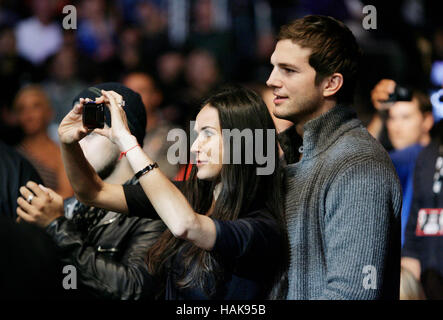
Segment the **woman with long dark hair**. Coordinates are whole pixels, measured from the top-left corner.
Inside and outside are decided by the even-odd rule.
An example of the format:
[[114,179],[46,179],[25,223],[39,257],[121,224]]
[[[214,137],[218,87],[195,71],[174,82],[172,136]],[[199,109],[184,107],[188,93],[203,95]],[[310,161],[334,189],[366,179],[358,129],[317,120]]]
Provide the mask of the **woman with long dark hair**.
[[[160,217],[168,229],[148,252],[147,261],[150,272],[160,280],[159,296],[168,299],[262,299],[267,297],[285,267],[287,253],[285,228],[283,224],[280,171],[274,124],[266,106],[259,96],[252,91],[239,87],[228,87],[215,92],[203,104],[196,118],[195,127],[197,138],[191,147],[197,161],[188,179],[182,183],[172,183],[140,148],[128,129],[122,97],[113,91],[102,91],[103,96],[98,99],[109,107],[111,115],[111,128],[95,129],[97,133],[105,135],[118,145],[123,155],[127,157],[141,184],[133,186],[123,186],[104,183],[84,158],[78,143],[89,131],[82,125],[81,116],[84,100],[67,115],[60,125],[59,132],[65,166],[72,185],[79,200],[90,205],[130,214],[142,208],[148,217]],[[238,134],[247,133],[248,129],[252,133],[248,138],[239,138]],[[272,171],[262,174],[270,164]],[[260,156],[268,155],[266,164]]]

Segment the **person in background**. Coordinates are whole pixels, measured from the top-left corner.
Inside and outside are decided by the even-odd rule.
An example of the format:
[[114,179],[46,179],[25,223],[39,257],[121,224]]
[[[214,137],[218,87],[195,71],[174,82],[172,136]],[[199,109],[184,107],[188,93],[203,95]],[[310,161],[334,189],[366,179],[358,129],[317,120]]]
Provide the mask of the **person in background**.
[[[62,197],[49,188],[39,187],[35,182],[30,182],[20,188],[21,196],[17,201],[21,208],[17,213],[25,221],[43,228],[61,251],[61,261],[66,265],[75,265],[78,273],[78,297],[85,298],[135,300],[153,298],[156,292],[155,279],[149,274],[145,260],[148,249],[154,244],[165,228],[161,220],[154,221],[146,218],[132,217],[112,211],[86,205],[74,197],[68,199],[63,203]],[[95,133],[91,133],[79,142],[87,160],[100,177],[106,182],[129,185],[138,184],[138,179],[134,177],[126,157],[119,158],[120,153],[116,145],[109,139]],[[146,116],[140,96],[122,85],[114,83],[104,83],[82,90],[74,99],[74,105],[78,105],[80,98],[89,98],[93,100],[100,95],[100,89],[111,89],[121,93],[127,103],[125,110],[131,131],[137,138],[139,144],[143,146],[143,141],[146,124]],[[111,125],[110,117],[107,117],[107,126]],[[25,201],[29,195],[33,196],[31,201]]]
[[15,30],[17,41],[17,48],[19,53],[25,58],[33,64],[37,66],[42,64],[48,57],[56,53],[61,46],[63,41],[62,30],[61,26],[56,22],[54,20],[56,0],[32,0],[31,3],[33,16],[18,23]]
[[441,170],[443,162],[443,148],[442,144],[443,130],[443,122],[441,121],[436,124],[435,129],[436,134],[429,145],[423,148],[417,158],[414,172],[413,185],[414,190],[410,213],[407,223],[405,234],[405,241],[402,250],[402,254],[401,265],[412,273],[415,279],[421,283],[427,299],[433,300],[435,299],[439,300],[443,299],[443,252],[441,249],[443,245],[443,214],[442,210],[443,206],[442,177]]
[[19,195],[19,190],[20,186],[25,184],[30,180],[35,181],[42,184],[42,180],[35,169],[26,158],[25,158],[13,148],[7,145],[0,140],[0,216],[5,216],[14,220],[16,219],[17,199]]
[[70,110],[71,101],[75,95],[85,87],[85,84],[77,78],[77,73],[78,67],[77,63],[78,59],[78,55],[75,49],[71,46],[65,45],[51,58],[49,65],[49,77],[43,81],[42,86],[50,100],[54,115],[49,129],[51,139],[58,141],[57,129],[59,124],[64,117]]
[[395,101],[386,103],[390,94],[394,93],[396,84],[393,80],[387,79],[382,79],[374,88],[371,93],[371,99],[375,108],[379,111],[368,126],[368,130],[374,137],[378,138],[383,125],[383,120],[387,115],[386,126],[388,137],[393,147],[389,154],[399,176],[402,187],[403,200],[401,218],[401,244],[404,245],[405,232],[413,195],[413,174],[416,160],[419,153],[431,140],[430,132],[434,122],[432,111],[432,106],[428,96],[423,92],[416,90],[412,91],[412,96],[410,101]]
[[17,94],[14,100],[13,106],[14,110],[17,115],[19,123],[24,133],[24,137],[20,144],[17,146],[17,150],[29,160],[37,170],[43,180],[45,186],[49,187],[57,192],[64,198],[72,196],[73,192],[65,172],[59,147],[48,135],[48,127],[52,118],[52,111],[49,100],[42,88],[36,85],[31,85],[21,89]]
[[175,141],[168,141],[167,136],[170,130],[174,129],[174,127],[164,120],[161,112],[159,109],[163,99],[163,95],[157,86],[153,78],[147,74],[139,72],[135,72],[127,75],[123,80],[123,84],[134,91],[140,94],[146,110],[147,118],[146,132],[143,149],[147,154],[151,155],[152,159],[158,163],[165,175],[172,179],[178,173],[179,165],[170,163],[167,158],[167,153],[169,148]]
[[30,82],[37,80],[35,74],[36,68],[27,60],[18,53],[16,45],[16,38],[12,27],[0,25],[0,83],[2,83],[2,95],[0,99],[0,139],[9,145],[17,145],[22,138],[22,132],[20,128],[17,124],[17,120],[12,110],[12,102],[15,94],[21,87]]

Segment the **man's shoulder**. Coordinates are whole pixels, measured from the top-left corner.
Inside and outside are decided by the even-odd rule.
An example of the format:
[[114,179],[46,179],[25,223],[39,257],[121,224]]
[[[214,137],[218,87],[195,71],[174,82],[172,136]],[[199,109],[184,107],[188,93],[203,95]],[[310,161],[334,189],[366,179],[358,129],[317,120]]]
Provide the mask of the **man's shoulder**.
[[363,179],[366,186],[382,183],[387,183],[394,190],[396,194],[401,194],[401,189],[399,180],[393,164],[387,152],[381,145],[381,144],[372,137],[363,126],[356,127],[346,132],[337,139],[325,152],[323,156],[323,163],[322,167],[326,169],[325,174],[330,182],[335,181],[340,184],[342,180],[341,177],[345,177],[346,183],[352,181],[358,184],[364,183],[360,180]]
[[375,161],[378,162],[382,162],[388,165],[392,166],[388,153],[378,141],[372,137],[366,129],[362,126],[357,126],[345,132],[337,138],[337,139],[326,151],[324,156],[334,162],[346,161],[347,164],[358,163],[362,161],[369,162]]

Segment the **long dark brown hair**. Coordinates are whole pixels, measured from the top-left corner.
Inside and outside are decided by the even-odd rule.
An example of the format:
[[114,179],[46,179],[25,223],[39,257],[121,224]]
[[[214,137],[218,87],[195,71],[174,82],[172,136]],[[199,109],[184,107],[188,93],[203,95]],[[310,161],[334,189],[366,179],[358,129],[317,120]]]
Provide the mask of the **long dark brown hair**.
[[[282,226],[282,231],[285,235],[285,230],[282,216],[283,208],[281,194],[281,172],[279,163],[277,141],[275,141],[274,150],[269,150],[266,142],[268,133],[266,129],[276,129],[266,106],[263,101],[254,91],[238,86],[225,86],[212,94],[202,103],[202,107],[208,105],[218,110],[220,125],[222,129],[263,129],[263,141],[255,141],[255,134],[253,143],[254,151],[258,143],[262,143],[264,156],[273,151],[275,167],[274,173],[268,175],[257,175],[256,169],[265,165],[259,165],[254,157],[252,164],[244,164],[245,154],[247,149],[245,139],[241,139],[242,164],[232,164],[233,150],[233,138],[230,136],[230,164],[223,164],[219,179],[215,181],[204,181],[197,178],[197,167],[193,166],[189,177],[183,185],[182,190],[195,212],[205,215],[209,210],[213,201],[213,191],[218,182],[221,182],[221,191],[216,201],[211,217],[221,220],[236,220],[244,214],[260,208],[266,208]],[[208,296],[214,294],[217,287],[223,280],[223,272],[216,258],[209,252],[195,246],[191,242],[175,238],[168,229],[149,251],[147,257],[148,268],[151,273],[157,275],[164,279],[172,259],[179,253],[183,262],[184,272],[179,278],[176,285],[181,288],[197,287],[203,289]],[[205,285],[210,277],[214,277],[216,285],[210,291]]]

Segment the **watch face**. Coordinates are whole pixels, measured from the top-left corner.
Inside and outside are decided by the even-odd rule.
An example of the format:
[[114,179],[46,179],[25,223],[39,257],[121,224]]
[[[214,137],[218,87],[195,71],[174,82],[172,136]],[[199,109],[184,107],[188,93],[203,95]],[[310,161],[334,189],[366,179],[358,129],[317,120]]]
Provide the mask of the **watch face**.
[[84,126],[90,129],[99,128],[104,128],[104,104],[97,104],[94,102],[87,102],[89,103],[85,103],[83,110],[83,114],[82,118]]

